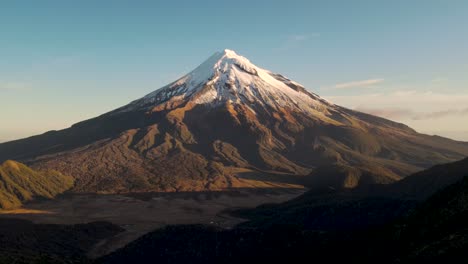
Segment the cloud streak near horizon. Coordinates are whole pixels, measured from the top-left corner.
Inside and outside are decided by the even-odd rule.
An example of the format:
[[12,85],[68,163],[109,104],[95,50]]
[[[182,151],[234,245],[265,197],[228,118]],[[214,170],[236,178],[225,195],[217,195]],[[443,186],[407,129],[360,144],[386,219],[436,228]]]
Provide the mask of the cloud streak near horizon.
[[452,116],[463,116],[468,115],[468,108],[462,109],[451,109],[438,111],[428,112],[416,112],[410,109],[394,108],[374,108],[358,107],[353,110],[355,110],[386,118],[393,119],[398,119],[402,118],[406,119],[419,120],[434,119],[447,117]]
[[468,141],[467,135],[464,131],[468,131],[468,122],[466,122],[468,115],[468,92],[451,93],[445,92],[422,91],[403,89],[389,92],[366,93],[347,95],[323,96],[325,99],[338,105],[364,112],[403,123],[421,132],[430,133],[435,133],[448,136],[453,134],[444,134],[440,131],[456,131],[457,134],[456,139]]
[[30,89],[30,85],[26,83],[16,82],[0,82],[0,90],[20,91]]
[[341,83],[335,85],[334,88],[339,89],[353,88],[364,87],[371,87],[374,85],[379,84],[384,82],[384,79],[382,78],[378,78],[376,79],[372,79],[356,81]]

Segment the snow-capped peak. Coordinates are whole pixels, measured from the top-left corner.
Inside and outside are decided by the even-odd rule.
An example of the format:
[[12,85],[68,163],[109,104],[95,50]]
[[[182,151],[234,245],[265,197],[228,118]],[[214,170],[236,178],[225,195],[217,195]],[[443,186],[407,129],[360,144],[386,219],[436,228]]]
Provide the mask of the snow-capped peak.
[[322,111],[330,104],[316,95],[306,91],[303,86],[279,74],[274,73],[256,66],[246,58],[229,49],[215,53],[191,72],[174,82],[149,94],[142,98],[131,103],[128,107],[153,107],[167,102],[180,101],[190,101],[196,104],[208,104],[214,106],[228,102],[242,104],[268,106],[275,109],[285,107],[300,111]]
[[229,58],[242,58],[248,61],[248,59],[246,59],[246,58],[242,56],[237,54],[234,50],[229,49],[225,49],[221,52],[216,52],[218,53]]

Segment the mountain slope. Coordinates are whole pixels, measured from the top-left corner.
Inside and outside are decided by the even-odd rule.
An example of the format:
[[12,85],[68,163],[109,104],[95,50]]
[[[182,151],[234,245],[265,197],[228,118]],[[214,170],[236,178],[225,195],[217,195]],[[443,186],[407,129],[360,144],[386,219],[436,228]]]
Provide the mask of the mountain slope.
[[[468,175],[468,158],[452,163],[437,165],[426,170],[415,173],[398,182],[383,186],[368,186],[369,188],[358,188],[350,190],[335,190],[331,189],[319,190],[312,189],[300,196],[289,201],[279,204],[265,204],[253,209],[238,210],[234,213],[240,217],[251,221],[241,225],[256,227],[262,227],[281,224],[294,224],[304,228],[308,228],[326,230],[353,229],[378,225],[406,214],[415,206],[432,197],[429,201],[432,201],[438,192],[448,192],[453,184],[462,186],[460,182]],[[460,198],[459,205],[455,203],[454,197],[451,206],[458,206],[464,208],[464,199]],[[425,206],[431,208],[433,206]]]
[[[258,260],[275,262],[284,259],[292,263],[303,263],[305,258],[320,262],[383,263],[465,263],[468,256],[468,175],[460,181],[441,190],[408,212],[407,201],[372,199],[363,200],[351,194],[345,203],[324,199],[326,203],[321,203],[309,194],[283,204],[251,210],[253,219],[232,229],[224,230],[210,226],[171,226],[151,232],[120,249],[98,260],[98,263],[125,263],[131,261],[142,263],[177,263],[187,261],[194,263],[231,263],[250,262]],[[394,222],[394,218],[402,208],[406,215]],[[445,164],[437,167],[451,166],[455,164]]]
[[460,181],[436,193],[415,210],[415,212],[397,226],[400,238],[404,243],[405,261],[409,263],[414,263],[415,261],[427,263],[439,263],[443,262],[454,263],[463,259],[466,260],[468,256],[466,249],[468,245],[468,171],[465,171],[465,177]]
[[0,167],[0,209],[10,209],[21,206],[22,202],[30,200],[37,197],[51,198],[65,191],[73,186],[73,177],[65,176],[55,171],[37,172],[20,163],[12,161],[5,161]]
[[414,174],[391,186],[391,192],[405,198],[424,200],[438,191],[461,180],[468,175],[468,158],[452,163],[438,165],[428,169]]
[[[21,160],[37,169],[54,169],[76,178],[75,192],[177,191],[219,190],[236,187],[280,187],[286,185],[329,185],[350,188],[366,184],[394,182],[414,172],[433,165],[453,161],[468,155],[468,144],[447,139],[419,134],[407,126],[388,120],[354,111],[335,105],[306,90],[303,86],[287,78],[256,66],[247,59],[229,50],[215,54],[193,71],[174,82],[120,108],[95,118],[81,122],[61,131],[53,131],[29,138],[0,144],[0,160],[11,159]],[[337,177],[331,182],[327,180],[329,173],[313,173],[327,171],[345,171],[344,176]]]
[[[213,226],[193,225],[170,226],[150,232],[111,254],[93,261],[86,257],[86,253],[99,241],[117,234],[123,229],[108,223],[100,222],[68,226],[33,224],[25,220],[2,219],[0,223],[0,263],[171,263],[229,263],[288,260],[293,263],[301,263],[306,259],[313,259],[320,262],[385,263],[457,263],[468,258],[468,231],[468,177],[464,177],[461,181],[447,187],[433,195],[427,200],[415,206],[405,201],[361,197],[348,191],[338,195],[329,195],[321,200],[317,199],[318,195],[310,192],[302,197],[276,206],[262,207],[252,210],[250,221],[228,230]],[[406,215],[397,221],[388,223],[401,214]],[[436,167],[449,167],[454,164],[447,164]],[[408,214],[408,206],[414,209]]]

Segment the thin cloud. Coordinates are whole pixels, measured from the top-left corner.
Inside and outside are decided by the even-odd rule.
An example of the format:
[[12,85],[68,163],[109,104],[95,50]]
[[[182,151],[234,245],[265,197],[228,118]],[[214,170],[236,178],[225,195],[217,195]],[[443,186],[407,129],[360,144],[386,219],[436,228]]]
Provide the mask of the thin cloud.
[[[457,93],[450,93],[438,91],[423,91],[413,90],[409,87],[404,90],[398,90],[386,92],[379,90],[369,90],[377,93],[357,93],[344,95],[324,96],[329,101],[336,104],[363,112],[379,116],[399,122],[404,123],[417,130],[427,132],[441,130],[468,131],[468,99],[468,93],[464,91]],[[447,136],[451,135],[447,133],[440,135]],[[458,140],[462,137],[457,136]],[[464,137],[463,139],[468,140],[468,138]]]
[[358,88],[366,87],[370,87],[374,85],[379,84],[384,82],[384,79],[380,78],[378,79],[372,79],[357,81],[348,82],[344,83],[340,83],[335,85],[334,88],[338,89],[355,88],[360,87]]
[[418,115],[412,116],[413,120],[414,120],[435,119],[453,116],[463,116],[468,115],[468,108],[464,108],[466,109],[451,109],[440,111],[436,111],[427,113],[423,113]]
[[376,108],[360,107],[356,107],[354,110],[361,112],[366,113],[373,115],[390,119],[397,119],[406,118],[415,114],[414,113],[413,111],[409,109],[395,108]]
[[21,91],[28,90],[32,87],[29,84],[20,82],[3,82],[5,83],[0,83],[0,90]]
[[316,38],[320,37],[320,33],[314,33],[310,34],[294,34],[290,35],[282,36],[281,46],[273,50],[277,52],[279,51],[284,52],[282,51],[287,51],[296,49],[302,45],[307,41],[312,38]]
[[447,81],[447,79],[445,78],[438,77],[433,79],[429,82],[434,83],[439,83]]
[[291,35],[288,37],[289,41],[296,42],[301,42],[307,40],[311,38],[315,38],[320,37],[320,34],[318,33],[314,33],[312,34],[297,34]]
[[[360,94],[329,96],[323,96],[328,100],[336,104],[345,106],[354,109],[362,109],[366,112],[373,111],[380,112],[384,114],[390,113],[394,115],[396,111],[402,113],[401,116],[408,118],[417,118],[421,119],[442,116],[446,116],[452,114],[459,116],[468,115],[468,93],[457,93],[457,94],[433,92],[429,91],[424,92],[407,90],[405,91],[397,91],[385,93]],[[411,115],[403,115],[403,110],[408,109],[413,111]]]
[[290,35],[290,40],[297,41],[303,41],[308,39],[308,36],[306,35],[292,35],[291,37]]
[[360,107],[356,107],[355,110],[358,111],[378,116],[390,119],[404,119],[421,120],[436,119],[448,117],[459,116],[463,116],[468,115],[468,108],[462,109],[451,109],[438,111],[428,112],[416,112],[410,109],[400,108],[376,108]]

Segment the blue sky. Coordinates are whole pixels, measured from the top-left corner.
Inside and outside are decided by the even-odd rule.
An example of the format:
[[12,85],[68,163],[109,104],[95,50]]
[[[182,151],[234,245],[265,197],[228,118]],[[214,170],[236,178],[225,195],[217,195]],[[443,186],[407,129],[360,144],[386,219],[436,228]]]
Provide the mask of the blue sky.
[[462,1],[269,1],[78,1],[62,0],[23,1],[0,1],[0,141],[23,137],[55,129],[65,128],[78,121],[98,115],[134,100],[174,80],[195,67],[216,51],[229,48],[247,57],[257,65],[283,74],[303,84],[310,90],[336,103],[403,122],[422,132],[439,134],[468,141],[468,1]]

